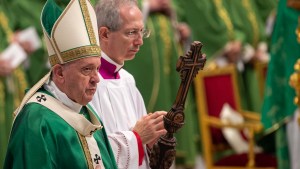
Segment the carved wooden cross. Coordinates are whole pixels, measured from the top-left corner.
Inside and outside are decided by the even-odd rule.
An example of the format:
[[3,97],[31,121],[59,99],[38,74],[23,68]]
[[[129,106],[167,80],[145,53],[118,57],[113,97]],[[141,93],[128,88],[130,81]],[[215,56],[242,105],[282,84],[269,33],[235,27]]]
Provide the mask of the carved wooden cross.
[[176,140],[173,134],[184,125],[184,106],[186,99],[187,95],[191,82],[196,75],[198,73],[199,69],[203,69],[206,60],[205,56],[201,52],[202,45],[199,41],[194,41],[191,45],[190,49],[185,56],[186,57],[180,56],[176,66],[176,70],[180,73],[181,83],[177,95],[175,102],[172,107],[170,111],[164,117],[164,125],[167,131],[167,134],[163,136],[159,139],[157,144],[154,145],[150,155],[150,167],[153,169],[169,169],[171,165],[175,158],[176,152],[175,148],[176,144]]
[[202,45],[200,42],[196,41],[191,44],[191,47],[185,57],[181,56],[180,57],[178,61],[176,67],[177,65],[176,69],[180,74],[181,80],[181,84],[178,92],[177,95],[175,103],[179,106],[180,104],[184,105],[188,91],[189,88],[192,81],[195,77],[199,70],[199,69],[203,69],[206,59],[206,58],[202,56],[201,51]]

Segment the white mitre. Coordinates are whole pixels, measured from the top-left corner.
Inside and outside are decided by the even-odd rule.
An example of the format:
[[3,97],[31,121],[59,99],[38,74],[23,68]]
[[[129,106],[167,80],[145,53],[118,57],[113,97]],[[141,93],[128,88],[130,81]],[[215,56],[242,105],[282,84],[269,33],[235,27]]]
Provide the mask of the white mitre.
[[41,21],[45,37],[46,44],[48,51],[49,59],[51,66],[53,66],[58,63],[61,64],[85,57],[100,56],[99,38],[98,36],[96,15],[92,6],[89,0],[71,0],[66,7],[64,11],[60,12],[60,8],[55,4],[54,0],[48,0],[45,5],[42,12],[41,17]]

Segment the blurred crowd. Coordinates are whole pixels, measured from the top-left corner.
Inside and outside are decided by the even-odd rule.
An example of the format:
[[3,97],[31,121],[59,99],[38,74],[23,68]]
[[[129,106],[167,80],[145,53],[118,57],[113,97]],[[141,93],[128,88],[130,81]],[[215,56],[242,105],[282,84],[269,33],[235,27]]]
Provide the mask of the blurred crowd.
[[[264,139],[261,144],[268,152],[276,156],[278,169],[300,169],[300,165],[295,158],[291,147],[296,145],[297,141],[292,143],[288,133],[294,130],[289,130],[289,126],[297,114],[293,100],[295,92],[288,83],[290,75],[294,72],[293,66],[300,55],[300,48],[295,31],[300,24],[298,17],[300,13],[297,4],[289,3],[289,0],[151,0],[137,0],[143,13],[145,27],[152,32],[150,37],[144,40],[143,45],[133,61],[126,63],[125,69],[135,77],[136,83],[143,97],[148,113],[157,110],[169,110],[175,100],[180,81],[179,75],[176,71],[176,64],[179,56],[184,55],[193,41],[200,41],[203,45],[202,52],[206,54],[207,62],[203,70],[213,70],[231,65],[235,65],[238,76],[238,86],[241,98],[242,109],[255,112],[261,115],[264,128]],[[20,103],[20,99],[24,96],[25,90],[34,84],[49,71],[50,67],[48,61],[40,24],[40,14],[45,1],[11,0],[0,0],[0,152],[0,165],[2,167],[13,118],[13,112]],[[194,91],[197,86],[191,85],[185,107],[185,125],[176,133],[177,143],[176,161],[173,167],[190,169],[205,167],[205,161],[200,164],[198,159],[202,157],[202,145],[198,119],[198,113]],[[260,64],[268,64],[264,90],[260,90],[258,77],[255,67]],[[62,3],[68,0],[55,0]],[[294,135],[293,140],[300,140]]]

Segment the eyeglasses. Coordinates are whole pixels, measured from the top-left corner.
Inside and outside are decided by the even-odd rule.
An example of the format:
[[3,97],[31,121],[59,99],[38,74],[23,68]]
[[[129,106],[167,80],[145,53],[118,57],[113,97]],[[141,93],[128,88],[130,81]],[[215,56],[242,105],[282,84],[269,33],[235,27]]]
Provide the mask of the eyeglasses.
[[96,72],[96,75],[98,73],[99,69],[99,68],[92,66],[87,66],[82,68],[81,69],[81,73],[86,76],[89,76]]
[[135,29],[134,30],[130,30],[126,32],[125,31],[126,36],[133,39],[137,39],[139,36],[139,35],[143,38],[148,38],[150,35],[151,33],[152,32],[146,29],[141,30]]

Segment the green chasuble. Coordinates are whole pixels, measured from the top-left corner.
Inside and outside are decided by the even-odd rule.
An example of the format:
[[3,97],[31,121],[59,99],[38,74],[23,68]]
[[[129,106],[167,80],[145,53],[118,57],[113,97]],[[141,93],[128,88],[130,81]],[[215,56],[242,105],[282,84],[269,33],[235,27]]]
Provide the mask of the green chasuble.
[[[27,87],[26,75],[21,67],[17,67],[10,75],[6,76],[0,76],[0,134],[0,169],[3,165],[3,162],[5,157],[5,153],[7,146],[10,131],[13,118],[13,112],[17,107],[20,103],[20,102],[24,95],[25,90]],[[16,16],[11,12],[9,7],[9,3],[5,1],[1,1],[0,10],[0,53],[9,46],[10,38],[11,38],[16,27],[16,23],[17,21]]]
[[[15,120],[13,126],[6,156],[4,168],[7,169],[19,169],[26,168],[30,169],[47,168],[51,169],[55,168],[66,169],[88,169],[88,162],[84,150],[85,144],[81,143],[79,133],[57,114],[42,105],[35,103],[28,103],[23,108]],[[116,163],[104,128],[96,131],[93,135],[100,150],[103,163],[106,169],[117,169]],[[86,107],[84,105],[80,113],[84,115],[89,121],[89,113]],[[50,95],[51,94],[41,88],[39,91]]]
[[[262,20],[262,17],[258,16],[258,10],[254,0],[228,0],[226,2],[228,6],[228,11],[230,11],[230,16],[234,26],[236,30],[242,34],[240,39],[243,44],[244,45],[248,44],[252,46],[256,51],[259,42],[266,42],[265,25]],[[257,75],[254,69],[254,65],[250,62],[245,64],[245,70],[241,73],[245,90],[245,94],[244,95],[247,103],[245,109],[257,112],[261,112],[262,99],[259,92],[258,79]]]
[[287,0],[280,0],[278,6],[276,22],[272,36],[271,51],[271,59],[269,64],[265,89],[265,94],[262,112],[262,121],[265,127],[269,132],[276,130],[276,138],[277,156],[279,169],[284,169],[289,168],[288,149],[285,125],[284,125],[288,118],[293,115],[297,107],[294,105],[293,100],[295,96],[295,91],[289,84],[290,75],[294,72],[294,65],[300,56],[300,45],[297,41],[295,31],[299,23],[298,18],[300,15],[300,11],[287,7]]
[[[188,23],[191,28],[193,36],[193,40],[200,40],[203,44],[203,50],[206,54],[208,59],[207,63],[204,69],[207,69],[216,57],[220,56],[223,51],[222,51],[228,42],[237,40],[242,42],[244,45],[245,43],[256,44],[265,39],[264,24],[262,17],[259,16],[258,13],[264,13],[265,17],[271,10],[268,9],[274,8],[274,2],[271,3],[272,0],[268,0],[263,2],[257,2],[246,0],[192,0],[188,2],[180,0],[174,0],[177,4],[177,10],[180,20]],[[238,73],[239,87],[242,107],[243,109],[254,110],[261,113],[261,108],[262,100],[260,99],[256,75],[253,69],[252,65],[246,65],[246,70],[242,73]],[[267,4],[273,7],[266,7]]]
[[[184,2],[186,1],[176,0],[177,5],[177,9],[178,15],[181,21],[187,22],[190,27],[192,31],[192,39],[197,40],[203,43],[202,51],[206,54],[207,58],[207,63],[204,69],[206,69],[213,65],[216,58],[222,56],[225,47],[229,42],[236,41],[242,41],[245,35],[240,31],[234,27],[234,24],[230,14],[228,4],[226,0],[193,0],[188,3]],[[242,97],[245,95],[245,91],[244,86],[241,75],[237,75],[239,76],[239,89],[241,97],[241,103],[243,108],[247,109],[247,102],[246,97]]]
[[[244,34],[235,28],[231,16],[228,9],[229,8],[226,0],[192,0],[187,3],[187,2],[180,0],[175,0],[177,8],[178,18],[182,21],[187,23],[190,27],[192,31],[192,39],[202,42],[203,46],[202,51],[206,54],[207,58],[207,62],[204,69],[208,69],[211,65],[215,65],[215,59],[218,57],[223,56],[223,52],[225,47],[229,42],[236,41],[242,41]],[[239,88],[241,96],[245,95],[244,86],[239,74]],[[245,97],[241,97],[241,103],[243,108],[246,108],[247,102]]]
[[[179,74],[176,70],[176,65],[181,49],[178,42],[175,37],[176,37],[173,25],[172,25],[170,17],[160,13],[150,13],[145,24],[145,28],[151,31],[150,37],[144,40],[144,44],[140,47],[140,51],[136,55],[134,59],[125,63],[125,69],[134,76],[137,86],[142,95],[148,112],[152,112],[162,110],[169,111],[175,100],[180,82],[180,78]],[[185,165],[193,166],[195,162],[196,149],[195,146],[195,136],[193,120],[195,116],[196,112],[194,108],[194,102],[188,97],[185,108],[185,120],[186,124],[180,129],[176,135],[177,143],[176,149],[177,151],[177,157],[183,157]],[[143,1],[139,1],[140,5]]]
[[[254,0],[229,0],[227,1],[226,1],[231,19],[236,30],[243,34],[241,39],[243,43],[247,43],[251,45],[252,47],[256,48],[259,42],[264,41],[266,40],[265,29],[265,24],[261,16],[258,15],[260,11],[259,10]],[[271,0],[266,0],[269,1]],[[264,4],[267,5],[269,4]]]
[[262,18],[262,19],[265,24],[267,20],[271,13],[276,12],[278,1],[279,0],[263,0],[265,1],[259,0],[254,0],[257,8],[258,10],[258,16]]
[[207,56],[208,62],[216,57],[228,42],[239,38],[239,33],[234,30],[233,24],[226,8],[226,4],[224,0],[192,0],[187,2],[180,0],[175,0],[177,8],[178,16],[180,20],[186,22],[190,27],[192,31],[193,36],[193,40],[197,40],[203,43],[203,51]]
[[[203,45],[202,52],[206,54],[207,61],[206,65],[203,69],[207,69],[215,61],[216,57],[220,56],[224,48],[228,42],[240,39],[241,33],[235,31],[229,14],[226,5],[225,0],[191,0],[189,1],[175,0],[176,5],[176,10],[178,17],[180,21],[185,22],[189,25],[192,32],[192,41],[200,41]],[[200,148],[201,152],[201,135],[199,127],[200,125],[196,120],[198,119],[197,114],[194,114],[191,120],[194,120],[195,125],[193,126],[196,128],[198,140],[197,144]],[[197,87],[196,85],[192,87]]]

